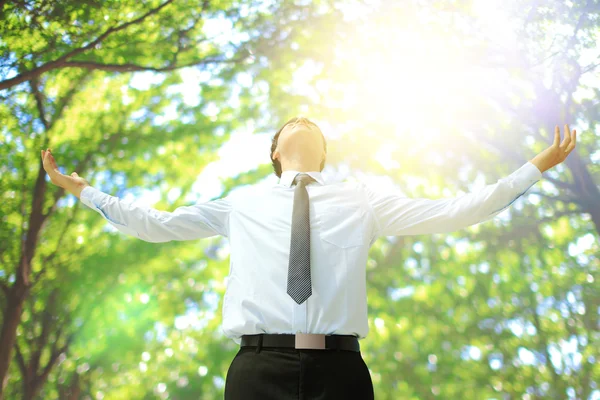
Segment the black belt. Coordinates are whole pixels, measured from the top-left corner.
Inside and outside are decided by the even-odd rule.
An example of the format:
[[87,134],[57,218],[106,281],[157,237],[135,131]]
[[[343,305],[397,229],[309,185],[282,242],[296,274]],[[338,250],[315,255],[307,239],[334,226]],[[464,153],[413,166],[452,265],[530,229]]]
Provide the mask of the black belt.
[[279,347],[301,349],[343,350],[349,351],[360,352],[360,345],[357,337],[352,335],[336,335],[314,334],[299,333],[295,334],[264,334],[242,335],[241,340],[241,347],[254,347],[258,346],[263,347]]

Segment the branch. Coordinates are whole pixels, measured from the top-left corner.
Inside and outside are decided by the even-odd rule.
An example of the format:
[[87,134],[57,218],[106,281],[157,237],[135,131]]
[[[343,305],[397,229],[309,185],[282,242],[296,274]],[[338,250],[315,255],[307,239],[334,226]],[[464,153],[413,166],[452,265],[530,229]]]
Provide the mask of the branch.
[[144,14],[136,19],[108,29],[96,39],[84,46],[76,49],[59,57],[56,60],[48,62],[38,67],[20,74],[14,77],[0,82],[0,90],[6,89],[26,81],[28,81],[38,76],[43,73],[63,66],[66,61],[73,57],[93,48],[113,33],[120,31],[130,26],[141,22],[151,15],[155,14],[167,5],[175,0],[167,0],[162,4]]
[[30,286],[31,262],[36,252],[39,230],[46,218],[42,213],[42,209],[45,191],[47,186],[45,180],[45,171],[41,165],[42,161],[40,158],[40,169],[33,189],[32,204],[28,224],[28,228],[27,233],[23,228],[21,243],[21,252],[19,264],[17,272],[26,286]]
[[[174,54],[170,64],[174,64],[173,65],[177,63],[179,54],[183,51],[186,46],[183,44],[184,39],[190,39],[187,35],[193,28],[195,28],[197,23],[202,19],[204,11],[205,11],[207,6],[206,1],[202,8],[201,13],[199,13],[197,17],[193,19],[193,23],[187,29],[177,31],[177,50]],[[206,38],[202,38],[194,42],[197,44]]]
[[[549,59],[552,58],[561,53],[561,51],[554,51],[556,52],[552,53],[538,61],[528,64],[528,68],[533,68],[538,66],[542,64]],[[549,49],[551,49],[555,41],[556,38],[556,34],[553,38],[552,42],[549,46]]]
[[67,325],[71,323],[71,317],[67,317],[69,318],[65,318],[64,322],[59,326],[55,333],[55,339],[52,344],[51,347],[51,354],[54,354],[56,351],[58,343],[62,334],[63,330]]
[[581,70],[581,74],[579,75],[582,75],[588,72],[592,71],[599,66],[600,66],[600,63],[592,63]]
[[5,296],[0,296],[0,309],[2,320],[3,322],[6,318],[6,315],[8,303],[8,301],[10,293],[10,289],[6,284],[4,281],[0,280],[0,286],[5,294]]
[[544,180],[545,179],[553,183],[555,186],[572,191],[574,193],[576,193],[576,189],[573,185],[566,182],[564,182],[548,176],[544,176]]
[[76,202],[72,213],[64,227],[60,235],[55,248],[53,252],[47,256],[43,258],[41,262],[42,264],[41,269],[34,275],[32,280],[33,282],[32,287],[39,282],[41,277],[47,270],[46,266],[58,253],[59,249],[62,249],[61,244],[70,226],[76,218],[77,212],[80,208],[79,206],[80,202]]
[[30,358],[30,363],[32,366],[32,370],[37,373],[43,348],[46,346],[52,325],[52,319],[55,309],[56,298],[58,294],[58,289],[54,288],[51,293],[47,302],[47,306],[42,312],[41,320],[42,330],[36,341],[35,349]]
[[43,382],[45,382],[51,370],[54,366],[57,360],[62,353],[67,351],[68,348],[72,342],[75,336],[75,332],[73,332],[67,337],[63,346],[56,350],[56,342],[58,341],[60,332],[57,335],[56,340],[53,345],[50,358],[47,364],[44,368],[39,378]]
[[575,215],[579,214],[583,212],[582,210],[578,209],[579,210],[575,210],[556,212],[551,215],[550,216],[535,220],[540,224],[546,222],[553,222],[557,220],[559,218],[563,216],[568,216]]
[[89,61],[69,61],[64,63],[64,67],[75,67],[93,70],[99,70],[115,72],[149,71],[160,72],[169,71],[192,66],[216,63],[238,62],[243,61],[246,57],[228,60],[224,59],[204,59],[181,65],[175,65],[171,64],[165,67],[159,68],[128,63],[126,64],[105,64]]
[[8,286],[4,281],[0,280],[0,289],[5,293],[8,298],[9,295],[9,290],[10,290]]
[[577,35],[579,31],[584,23],[588,18],[588,14],[584,7],[584,12],[581,13],[574,28],[573,33],[571,37],[568,42],[564,51],[565,54],[574,47],[575,43],[577,40]]
[[24,358],[19,346],[18,339],[15,340],[16,356],[17,360],[23,376],[23,380],[27,383],[28,377],[27,368],[25,364]]
[[581,204],[580,202],[577,198],[569,196],[563,196],[557,195],[555,196],[549,195],[545,193],[535,191],[531,191],[530,194],[534,194],[546,198],[557,201],[561,201],[567,203],[574,203],[582,205]]
[[7,245],[4,245],[4,246],[0,244],[0,266],[1,264],[4,268],[7,276],[11,274],[9,273],[8,272],[8,265],[7,261],[5,261],[4,255],[6,251],[8,249]]
[[38,80],[36,76],[29,81],[31,89],[35,99],[37,108],[38,109],[39,117],[44,127],[46,132],[49,130],[49,125],[46,118],[46,113],[44,107],[44,103],[42,94],[39,89],[39,84]]
[[54,124],[54,123],[60,119],[64,110],[70,103],[73,97],[77,92],[80,88],[80,86],[86,78],[90,76],[90,72],[86,72],[80,76],[77,80],[73,81],[67,92],[57,103],[54,113],[49,125],[50,129]]
[[[25,223],[25,219],[27,215],[25,203],[26,201],[26,195],[28,191],[26,186],[27,178],[27,168],[25,167],[26,163],[26,157],[23,157],[22,160],[21,195],[20,203],[21,219],[21,231],[19,239],[21,250],[21,256],[25,255],[27,251],[27,243],[30,230],[26,232]],[[23,279],[26,283],[28,274],[29,276],[29,271],[24,271],[28,268],[25,266],[23,273]],[[30,216],[30,221],[33,217],[35,209],[32,208],[32,212]],[[31,228],[31,220],[28,224],[28,228]],[[36,188],[38,183],[36,182]]]

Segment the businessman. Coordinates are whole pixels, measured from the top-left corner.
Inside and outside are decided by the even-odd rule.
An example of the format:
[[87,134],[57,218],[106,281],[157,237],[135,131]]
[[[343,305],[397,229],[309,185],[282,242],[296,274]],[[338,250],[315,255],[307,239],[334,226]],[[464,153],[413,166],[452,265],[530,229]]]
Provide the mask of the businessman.
[[541,178],[543,172],[562,162],[576,146],[576,132],[565,125],[564,139],[556,126],[553,144],[509,175],[477,191],[446,199],[406,198],[386,189],[357,182],[332,183],[325,181],[322,175],[327,153],[326,141],[318,126],[304,117],[289,119],[276,133],[271,143],[271,159],[279,182],[271,187],[246,187],[217,200],[180,207],[171,212],[130,204],[96,189],[76,173],[65,175],[60,172],[50,149],[41,152],[43,166],[52,183],[64,188],[122,232],[148,242],[160,242],[192,240],[221,235],[229,239],[231,249],[230,266],[223,306],[223,333],[241,346],[228,369],[225,385],[225,400],[374,399],[374,394],[370,374],[360,352],[359,340],[368,335],[365,269],[369,248],[379,236],[414,235],[452,232],[490,219],[507,208]]

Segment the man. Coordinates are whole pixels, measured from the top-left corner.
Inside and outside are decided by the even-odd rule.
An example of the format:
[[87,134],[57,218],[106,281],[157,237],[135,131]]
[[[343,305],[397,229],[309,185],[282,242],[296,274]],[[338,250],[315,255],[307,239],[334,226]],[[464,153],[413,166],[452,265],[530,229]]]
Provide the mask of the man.
[[560,131],[556,126],[553,144],[510,175],[478,191],[449,199],[412,199],[356,182],[326,183],[321,174],[326,158],[326,141],[318,126],[305,118],[299,117],[288,121],[274,136],[271,148],[271,158],[279,183],[268,188],[251,187],[217,200],[181,207],[169,212],[127,204],[118,198],[101,192],[75,173],[70,176],[61,174],[50,151],[42,151],[43,165],[53,183],[64,188],[101,215],[120,231],[149,242],[165,242],[173,240],[191,240],[220,235],[230,238],[231,261],[223,307],[223,332],[241,346],[228,369],[225,387],[225,400],[346,399],[374,399],[373,387],[369,371],[361,355],[358,341],[368,334],[365,271],[369,248],[379,236],[431,234],[451,232],[492,218],[505,209],[541,178],[544,171],[562,162],[575,146],[577,133],[565,125],[565,139],[560,143]]

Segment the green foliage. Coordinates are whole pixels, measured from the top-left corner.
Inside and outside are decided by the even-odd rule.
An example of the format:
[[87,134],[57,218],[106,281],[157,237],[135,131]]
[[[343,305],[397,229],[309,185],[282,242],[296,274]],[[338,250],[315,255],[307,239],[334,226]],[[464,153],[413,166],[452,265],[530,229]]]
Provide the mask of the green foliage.
[[[598,15],[596,6],[551,2],[542,8],[530,1],[510,12],[523,45],[518,57],[485,36],[473,2],[438,2],[410,10],[396,2],[293,1],[30,1],[0,2],[0,82],[23,76],[27,78],[0,91],[0,282],[8,288],[16,285],[26,235],[36,235],[30,278],[33,285],[25,301],[4,398],[28,398],[26,378],[40,387],[37,398],[97,398],[100,391],[106,399],[187,398],[217,399],[223,397],[223,382],[237,347],[220,329],[224,279],[229,269],[226,241],[215,237],[198,242],[147,243],[115,232],[94,212],[40,176],[40,149],[52,148],[65,174],[75,170],[103,192],[140,199],[143,189],[156,189],[159,199],[153,207],[167,211],[193,202],[192,185],[232,134],[251,123],[256,132],[273,132],[292,115],[303,113],[337,128],[341,135],[328,141],[327,172],[344,163],[354,173],[386,175],[410,197],[443,197],[473,190],[478,178],[490,183],[509,173],[547,145],[552,126],[562,120],[575,120],[585,128],[571,163],[548,173],[536,196],[527,196],[495,219],[452,234],[378,239],[371,249],[367,269],[370,334],[360,344],[374,381],[376,399],[591,398],[595,382],[600,381],[598,319],[600,266],[598,198],[598,86],[587,78],[595,71],[583,56],[585,49],[597,49]],[[397,42],[385,36],[398,26],[422,30],[421,41],[439,40],[439,53],[432,54],[431,71],[452,67],[444,64],[451,53],[505,75],[502,90],[490,92],[470,87],[455,93],[457,126],[448,124],[444,112],[451,105],[434,96],[424,99],[411,92],[387,93],[396,75],[369,81],[395,59]],[[444,134],[426,143],[420,132],[388,133],[408,129],[395,113],[412,102],[426,102],[429,117],[422,125],[439,124]],[[240,185],[251,185],[273,173],[269,159],[256,168],[223,180],[223,197]],[[387,169],[375,155],[380,148],[393,145],[390,155],[401,168]],[[218,20],[235,31],[238,40],[224,40],[211,24]],[[342,8],[353,2],[366,8],[354,19],[345,18]],[[308,65],[316,72],[297,88],[298,71]],[[32,216],[37,210],[46,216],[39,231],[33,232]],[[197,104],[184,98],[182,86],[198,93]],[[379,108],[348,100],[379,98]],[[542,75],[534,66],[544,59],[554,60]],[[365,44],[377,50],[367,55],[351,50]],[[0,304],[6,311],[8,294],[0,290]],[[109,32],[102,41],[84,51],[78,51]],[[198,326],[186,325],[181,315],[188,315]],[[563,34],[562,23],[578,34]],[[174,201],[168,193],[174,188],[180,193]],[[556,61],[554,50],[567,58]],[[195,73],[203,78],[188,82]],[[49,375],[41,376],[49,362]]]

